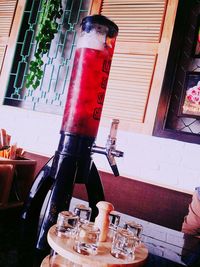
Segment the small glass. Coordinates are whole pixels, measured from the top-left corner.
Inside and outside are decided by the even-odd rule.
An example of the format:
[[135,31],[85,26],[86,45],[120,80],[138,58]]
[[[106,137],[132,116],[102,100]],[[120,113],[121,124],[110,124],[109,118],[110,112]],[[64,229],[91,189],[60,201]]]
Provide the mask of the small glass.
[[111,254],[116,258],[122,259],[127,261],[131,261],[135,259],[135,249],[137,245],[138,239],[139,238],[135,237],[133,233],[126,229],[120,228],[118,228],[114,236],[111,248]]
[[120,222],[120,214],[115,211],[111,211],[109,215],[109,222],[110,220],[109,228],[108,232],[107,241],[111,241],[112,242],[114,235]]
[[69,211],[63,211],[59,213],[58,216],[56,227],[56,232],[57,236],[62,237],[60,236],[72,237],[76,234],[79,218],[78,216],[73,213]]
[[100,232],[99,228],[95,226],[93,222],[88,222],[90,223],[84,223],[80,225],[75,238],[74,250],[79,253],[83,255],[95,255],[97,254],[98,244]]
[[79,218],[80,223],[86,223],[90,221],[91,214],[91,210],[92,211],[90,207],[88,207],[83,204],[77,204],[74,209],[74,212]]
[[120,214],[119,213],[115,211],[111,211],[109,215],[110,225],[111,226],[115,228],[117,228],[120,222]]
[[140,241],[141,241],[141,237],[143,230],[143,226],[141,224],[137,223],[134,221],[127,221],[126,223],[125,221],[124,228],[125,229],[126,229],[130,231],[136,236],[137,236]]

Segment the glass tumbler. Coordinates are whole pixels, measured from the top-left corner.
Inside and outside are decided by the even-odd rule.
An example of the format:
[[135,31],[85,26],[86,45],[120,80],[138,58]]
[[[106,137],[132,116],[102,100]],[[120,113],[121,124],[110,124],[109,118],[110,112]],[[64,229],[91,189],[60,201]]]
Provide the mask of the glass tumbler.
[[90,222],[88,223],[84,223],[79,226],[75,239],[74,248],[75,251],[81,254],[86,255],[95,255],[97,254],[98,244],[100,232],[99,228],[94,225],[94,223]]
[[107,240],[108,241],[112,242],[114,235],[120,222],[120,214],[115,211],[111,211],[109,215],[109,221],[110,221],[108,233]]
[[74,213],[79,217],[79,222],[82,223],[86,223],[90,221],[91,213],[91,208],[86,206],[83,204],[77,204],[74,209]]
[[58,214],[58,215],[56,227],[56,232],[57,236],[61,237],[64,236],[68,237],[72,237],[76,234],[79,218],[78,216],[73,213],[69,211],[63,211]]
[[111,254],[116,258],[122,259],[126,261],[131,261],[135,259],[135,249],[137,245],[138,239],[139,238],[135,237],[133,233],[126,229],[120,228],[118,228],[114,236],[111,248]]
[[124,228],[125,229],[126,229],[130,231],[137,237],[138,237],[140,243],[141,241],[141,237],[143,230],[143,226],[141,224],[137,223],[134,221],[127,221],[126,223],[125,221]]

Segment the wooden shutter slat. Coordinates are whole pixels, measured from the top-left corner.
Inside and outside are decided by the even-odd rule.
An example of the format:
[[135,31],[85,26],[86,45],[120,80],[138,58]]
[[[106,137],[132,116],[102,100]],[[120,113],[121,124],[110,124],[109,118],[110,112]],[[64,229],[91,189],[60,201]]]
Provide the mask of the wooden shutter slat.
[[[124,94],[123,87],[124,89],[124,81],[120,81],[122,82],[120,83],[119,79],[117,83],[115,82],[109,81],[109,86],[110,90],[120,91],[118,92],[123,94],[122,95]],[[140,83],[135,83],[134,86],[137,90],[137,92],[135,89],[135,93],[138,94],[143,94],[144,90],[146,90],[146,85],[144,85]],[[125,89],[128,95],[130,92],[132,95],[133,90],[133,83],[129,81],[126,81],[126,84]]]
[[138,23],[140,23],[140,21],[146,21],[148,23],[147,19],[150,19],[151,17],[151,21],[148,21],[152,23],[156,23],[160,22],[161,19],[162,21],[162,16],[158,15],[153,18],[152,14],[146,14],[144,18],[144,15],[142,18],[140,14],[126,14],[126,16],[125,18],[123,14],[115,14],[113,11],[113,15],[112,12],[111,12],[106,13],[105,11],[104,15],[107,16],[111,17],[111,14],[113,19],[114,20],[118,19],[118,23],[120,23],[120,21],[130,22],[134,21],[133,22],[138,20]]
[[123,1],[123,2],[119,0],[120,1],[114,1],[111,0],[107,1],[103,1],[103,6],[106,6],[119,5],[123,7],[124,6],[130,5],[141,6],[141,7],[144,6],[144,7],[149,5],[153,6],[151,5],[163,5],[164,2],[162,0],[160,1],[153,1],[149,0],[145,1],[136,1],[132,0],[128,1]]
[[[124,81],[131,81],[133,83],[139,82],[143,85],[147,85],[148,86],[149,84],[148,79],[146,82],[146,78],[145,80],[143,76],[143,79],[141,76],[140,78],[136,77],[131,77],[125,76],[127,77],[122,77]],[[116,76],[113,76],[111,77],[117,81],[121,79]],[[148,90],[150,88],[146,89]],[[134,86],[133,87],[134,89]]]
[[[14,15],[15,10],[16,6],[17,0],[0,0],[0,72],[1,74],[2,67],[6,57],[5,55],[8,50],[9,43],[12,43],[14,46],[14,41],[13,43],[10,39],[10,33]],[[6,80],[5,76],[8,74],[4,75],[1,76],[3,77],[1,80],[1,86],[5,87],[2,85],[5,80],[6,82]],[[10,62],[12,62],[12,58],[10,58]],[[10,51],[9,53],[9,57],[11,55]],[[8,68],[6,68],[4,69],[8,70]]]
[[[115,70],[112,70],[112,76],[122,74],[122,77],[127,77],[125,76],[133,75],[133,71],[134,71],[134,75],[138,75],[136,76],[141,77],[139,76],[144,77],[144,71],[143,73],[142,68],[140,69],[133,68],[135,69],[130,68],[129,70],[129,68],[123,69],[119,68]],[[151,74],[152,69],[150,67],[149,70],[145,70],[145,74]]]
[[151,11],[147,8],[145,9],[144,7],[140,9],[138,9],[134,7],[134,9],[131,7],[127,8],[127,9],[116,7],[116,9],[113,7],[112,6],[107,8],[103,6],[103,10],[105,14],[106,13],[112,14],[116,16],[123,16],[123,14],[135,16],[144,15],[144,14],[148,16],[152,15],[152,11],[154,15],[155,14],[156,17],[162,17],[162,12],[164,7],[156,9],[152,9]]
[[[116,95],[114,98],[112,95],[112,99],[121,99],[122,96],[123,98],[124,92],[121,87],[122,93],[117,90],[114,88],[112,89],[116,91]],[[146,92],[145,92],[142,90],[137,90],[139,91],[135,92],[134,96],[137,96],[137,98],[145,97],[147,96]],[[132,90],[127,91],[126,89],[127,100],[128,98],[127,102],[127,104],[130,100],[132,104],[132,94],[133,96],[132,92],[133,88],[131,88]]]
[[147,29],[151,31],[151,32],[154,31],[152,32],[159,30],[159,27],[157,25],[147,24],[143,23],[145,24],[137,25],[138,24],[133,25],[129,25],[127,28],[126,24],[118,24],[118,25],[121,31],[122,29],[125,30],[131,30],[140,32],[142,30],[147,30]]
[[127,60],[135,62],[136,60],[141,61],[147,61],[152,62],[154,60],[154,56],[149,56],[148,54],[148,58],[146,55],[139,55],[135,54],[129,55],[125,54],[115,53],[113,58],[113,62],[116,58],[117,60],[120,59],[124,60],[128,61]]
[[126,14],[130,16],[137,15],[143,15],[145,14],[151,16],[149,15],[155,14],[155,15],[160,17],[162,13],[164,6],[162,6],[155,8],[143,8],[145,7],[138,8],[134,8],[134,10],[130,10],[131,6],[126,8],[121,8],[121,5],[120,7],[120,11],[119,8],[116,8],[116,9],[111,6],[110,7],[103,9],[105,13],[108,12],[111,14],[113,13],[116,16]]
[[[150,3],[152,4],[163,3],[163,0],[123,0],[123,5],[124,4],[132,4],[134,3],[135,5],[142,4],[142,3],[145,4],[150,4]],[[106,3],[111,4],[118,4],[122,3],[122,1],[120,0],[104,0],[104,5],[108,4]]]
[[136,36],[138,37],[132,36],[133,37],[129,36],[122,36],[118,37],[118,40],[123,42],[128,40],[130,42],[137,42],[141,41],[141,42],[145,41],[150,42],[154,42],[156,43],[158,39],[156,35],[156,37],[152,37],[152,36],[148,38],[147,36],[140,37]]
[[141,70],[144,70],[145,68],[145,71],[151,70],[151,67],[148,62],[144,62],[143,66],[141,63],[142,62],[137,62],[133,63],[131,62],[127,62],[127,64],[124,62],[120,61],[118,62],[114,65],[113,66],[112,70],[113,72],[115,71],[115,67],[118,66],[118,69],[122,71],[123,72],[125,71],[124,68],[125,65],[128,70],[129,66],[133,71],[133,68],[136,72],[137,70],[141,72]]
[[130,33],[128,34],[133,35],[135,34],[143,36],[145,34],[143,33],[147,34],[151,35],[150,36],[155,34],[156,32],[156,35],[159,31],[158,27],[157,29],[149,29],[148,26],[146,27],[142,25],[143,26],[139,28],[139,29],[133,26],[127,27],[122,27],[121,26],[120,31],[123,31],[123,33]]
[[1,0],[0,3],[0,36],[9,36],[11,25],[13,18],[14,13],[16,4],[16,0],[15,1],[5,0]]
[[[117,104],[116,109],[119,106],[123,107],[125,111],[126,110],[127,110],[128,105],[130,105],[130,112],[133,108],[133,104],[132,106],[133,101],[135,103],[134,106],[134,108],[136,104],[138,108],[139,107],[143,108],[143,104],[147,101],[146,100],[147,95],[144,95],[142,99],[141,96],[133,94],[132,97],[127,98],[126,105],[126,106],[123,105],[125,104],[121,102],[121,100],[122,96],[116,97],[114,97],[108,94],[108,99],[109,97],[108,101],[112,102],[109,104],[114,106],[117,102]],[[114,103],[115,101],[116,103]]]
[[112,105],[112,102],[109,102],[107,106],[109,105],[110,106],[110,110],[105,107],[103,110],[103,113],[107,113],[108,115],[110,114],[114,114],[113,117],[114,118],[122,118],[120,117],[126,118],[130,120],[131,120],[131,116],[136,115],[137,120],[138,119],[143,117],[143,116],[142,112],[143,113],[142,109],[141,109],[138,107],[133,107],[135,108],[131,110],[131,111],[127,109],[128,110],[124,110],[124,107],[116,106]]
[[[155,16],[151,14],[152,15],[147,15],[144,17],[139,16],[141,15],[135,16],[137,15],[129,15],[128,13],[124,19],[124,15],[116,15],[116,14],[112,16],[112,19],[112,20],[116,22],[118,26],[122,21],[128,27],[132,26],[131,25],[131,23],[133,23],[139,27],[141,22],[144,24],[150,24],[148,23],[159,26],[160,22],[162,22],[162,17],[160,16],[155,17]],[[111,17],[111,16],[110,12],[109,14],[105,14],[103,15],[107,16]]]

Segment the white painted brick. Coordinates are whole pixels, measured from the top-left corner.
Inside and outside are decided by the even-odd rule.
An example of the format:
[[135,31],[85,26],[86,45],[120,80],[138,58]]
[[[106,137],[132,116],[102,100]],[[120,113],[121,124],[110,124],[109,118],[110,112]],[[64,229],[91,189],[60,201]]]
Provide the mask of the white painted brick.
[[167,236],[165,232],[164,233],[162,228],[160,231],[156,229],[157,230],[155,230],[151,228],[148,229],[148,234],[146,235],[153,237],[153,238],[158,239],[164,241],[166,240]]
[[167,181],[173,185],[177,184],[178,180],[177,178],[177,174],[179,171],[179,165],[178,167],[175,163],[168,165],[170,164],[165,163],[161,163],[160,166],[160,174],[162,178],[160,179],[163,181]]
[[[124,158],[116,158],[120,174],[132,178],[136,178],[162,184],[168,186],[177,187],[177,189],[194,191],[193,188],[200,185],[200,166],[199,162],[200,156],[200,146],[195,144],[191,144],[174,140],[149,136],[141,134],[137,134],[129,132],[121,131],[119,126],[119,130],[117,136],[117,149],[124,151]],[[25,149],[33,152],[51,156],[57,147],[60,136],[59,134],[62,120],[62,116],[30,111],[22,109],[5,106],[0,106],[0,128],[5,128],[12,136],[12,142],[17,141],[18,145]],[[112,172],[105,156],[101,155],[94,155],[95,162],[98,168],[105,171]],[[105,145],[110,129],[101,127],[99,129],[96,143],[101,146]]]
[[178,174],[177,173],[178,179],[178,185],[181,185],[182,188],[189,189],[193,191],[195,188],[196,187],[200,185],[200,173],[197,171],[185,168],[180,168],[180,170]]
[[200,147],[197,145],[191,144],[191,146],[190,147],[187,143],[186,149],[185,149],[181,164],[182,164],[183,167],[186,168],[193,170],[200,171],[200,166],[199,162],[200,154]]
[[183,238],[184,234],[185,233],[179,233],[179,236],[178,236],[176,231],[175,230],[173,235],[170,230],[170,234],[169,232],[167,235],[166,241],[169,243],[173,244],[173,241],[176,240],[176,245],[179,245],[181,248],[184,244]]
[[173,142],[171,145],[168,141],[167,143],[162,144],[162,148],[161,149],[158,153],[159,153],[159,160],[160,162],[164,162],[169,164],[173,164],[175,163],[176,165],[181,163],[184,147],[183,145],[179,145],[180,142]]

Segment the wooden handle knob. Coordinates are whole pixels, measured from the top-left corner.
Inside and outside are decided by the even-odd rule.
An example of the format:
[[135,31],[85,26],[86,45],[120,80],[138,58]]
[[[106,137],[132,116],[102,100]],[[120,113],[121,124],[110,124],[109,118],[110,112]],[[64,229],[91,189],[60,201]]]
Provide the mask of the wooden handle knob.
[[100,235],[99,240],[100,242],[104,242],[106,241],[109,227],[109,216],[110,212],[114,210],[114,208],[112,204],[108,202],[104,201],[101,201],[96,204],[98,205],[96,205],[99,211],[99,213],[95,220],[95,224],[100,230]]

